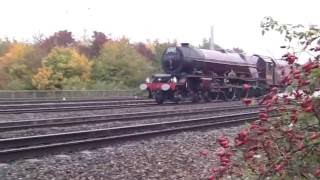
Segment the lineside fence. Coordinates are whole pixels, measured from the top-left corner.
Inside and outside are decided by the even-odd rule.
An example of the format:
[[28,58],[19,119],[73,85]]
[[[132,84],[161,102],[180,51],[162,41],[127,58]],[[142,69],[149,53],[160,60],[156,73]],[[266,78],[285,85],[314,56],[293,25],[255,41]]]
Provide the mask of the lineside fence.
[[3,100],[35,100],[39,99],[39,100],[70,99],[93,99],[106,98],[121,97],[126,98],[124,97],[129,97],[142,96],[141,91],[137,90],[22,90],[14,91],[4,90],[0,90],[0,101]]

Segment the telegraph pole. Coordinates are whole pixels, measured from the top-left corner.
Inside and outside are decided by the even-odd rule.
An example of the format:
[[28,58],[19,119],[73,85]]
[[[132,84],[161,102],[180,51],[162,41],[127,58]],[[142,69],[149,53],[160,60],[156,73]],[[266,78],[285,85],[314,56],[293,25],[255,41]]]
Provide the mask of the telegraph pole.
[[211,28],[211,32],[210,45],[210,49],[213,50],[215,49],[214,44],[214,27],[212,24]]

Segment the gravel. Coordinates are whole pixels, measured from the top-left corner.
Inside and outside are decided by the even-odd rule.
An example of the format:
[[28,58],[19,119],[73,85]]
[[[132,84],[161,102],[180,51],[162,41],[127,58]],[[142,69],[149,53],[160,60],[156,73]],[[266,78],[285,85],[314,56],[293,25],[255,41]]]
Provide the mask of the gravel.
[[[191,115],[184,116],[184,117],[180,116],[162,117],[149,119],[139,120],[120,121],[108,122],[109,123],[89,124],[77,125],[66,127],[57,127],[43,128],[27,129],[23,130],[6,132],[1,134],[0,135],[0,139],[5,138],[21,137],[28,136],[41,135],[59,133],[75,131],[100,129],[116,127],[134,125],[152,123],[166,122],[178,120],[182,120],[194,118],[211,117],[222,115],[227,115],[231,113],[230,111],[224,111],[222,112],[216,112],[199,114]],[[232,113],[242,113],[247,112],[258,111],[255,109],[247,109],[245,110],[233,110]]]
[[[17,179],[36,180],[44,180],[51,179],[60,180],[67,179],[82,180],[86,179],[90,180],[103,179],[121,180],[126,179],[134,180],[149,179],[191,179],[207,179],[210,173],[210,170],[216,160],[214,153],[217,147],[216,141],[216,137],[223,133],[229,136],[234,136],[241,127],[229,127],[229,128],[201,131],[191,131],[146,139],[142,140],[125,142],[102,148],[66,154],[51,155],[38,159],[33,159],[16,161],[8,164],[0,164],[0,177],[5,180]],[[202,150],[209,150],[208,156],[199,155]]]

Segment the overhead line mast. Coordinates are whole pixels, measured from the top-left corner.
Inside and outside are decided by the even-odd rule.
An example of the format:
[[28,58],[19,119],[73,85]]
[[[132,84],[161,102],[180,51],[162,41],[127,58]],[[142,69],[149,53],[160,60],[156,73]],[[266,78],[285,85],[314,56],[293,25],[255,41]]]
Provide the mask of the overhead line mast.
[[211,28],[211,32],[210,43],[210,49],[213,50],[215,49],[214,44],[214,27],[212,24]]

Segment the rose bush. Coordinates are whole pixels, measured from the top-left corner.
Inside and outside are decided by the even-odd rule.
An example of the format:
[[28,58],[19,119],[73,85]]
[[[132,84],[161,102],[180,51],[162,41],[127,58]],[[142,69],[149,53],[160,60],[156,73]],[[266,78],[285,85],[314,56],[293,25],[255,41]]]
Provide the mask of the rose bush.
[[[251,179],[315,179],[320,178],[320,99],[313,95],[319,90],[320,78],[319,58],[320,60],[320,29],[315,26],[305,27],[301,25],[280,24],[268,16],[262,23],[263,33],[270,30],[275,30],[283,34],[285,39],[289,44],[296,43],[300,44],[301,50],[298,51],[290,46],[284,46],[288,52],[282,58],[287,61],[290,66],[290,73],[283,78],[282,82],[286,87],[286,94],[280,93],[278,87],[273,87],[267,95],[259,102],[266,107],[259,112],[259,116],[257,120],[249,124],[246,129],[241,130],[233,140],[223,135],[216,140],[221,147],[215,152],[219,158],[219,166],[212,168],[212,174],[209,179],[216,179],[228,177],[240,179],[250,178]],[[299,56],[302,52],[308,54],[308,61],[302,65],[298,65]],[[247,106],[254,102],[250,99],[246,98],[242,100]],[[246,84],[242,87],[247,91],[251,88]]]

